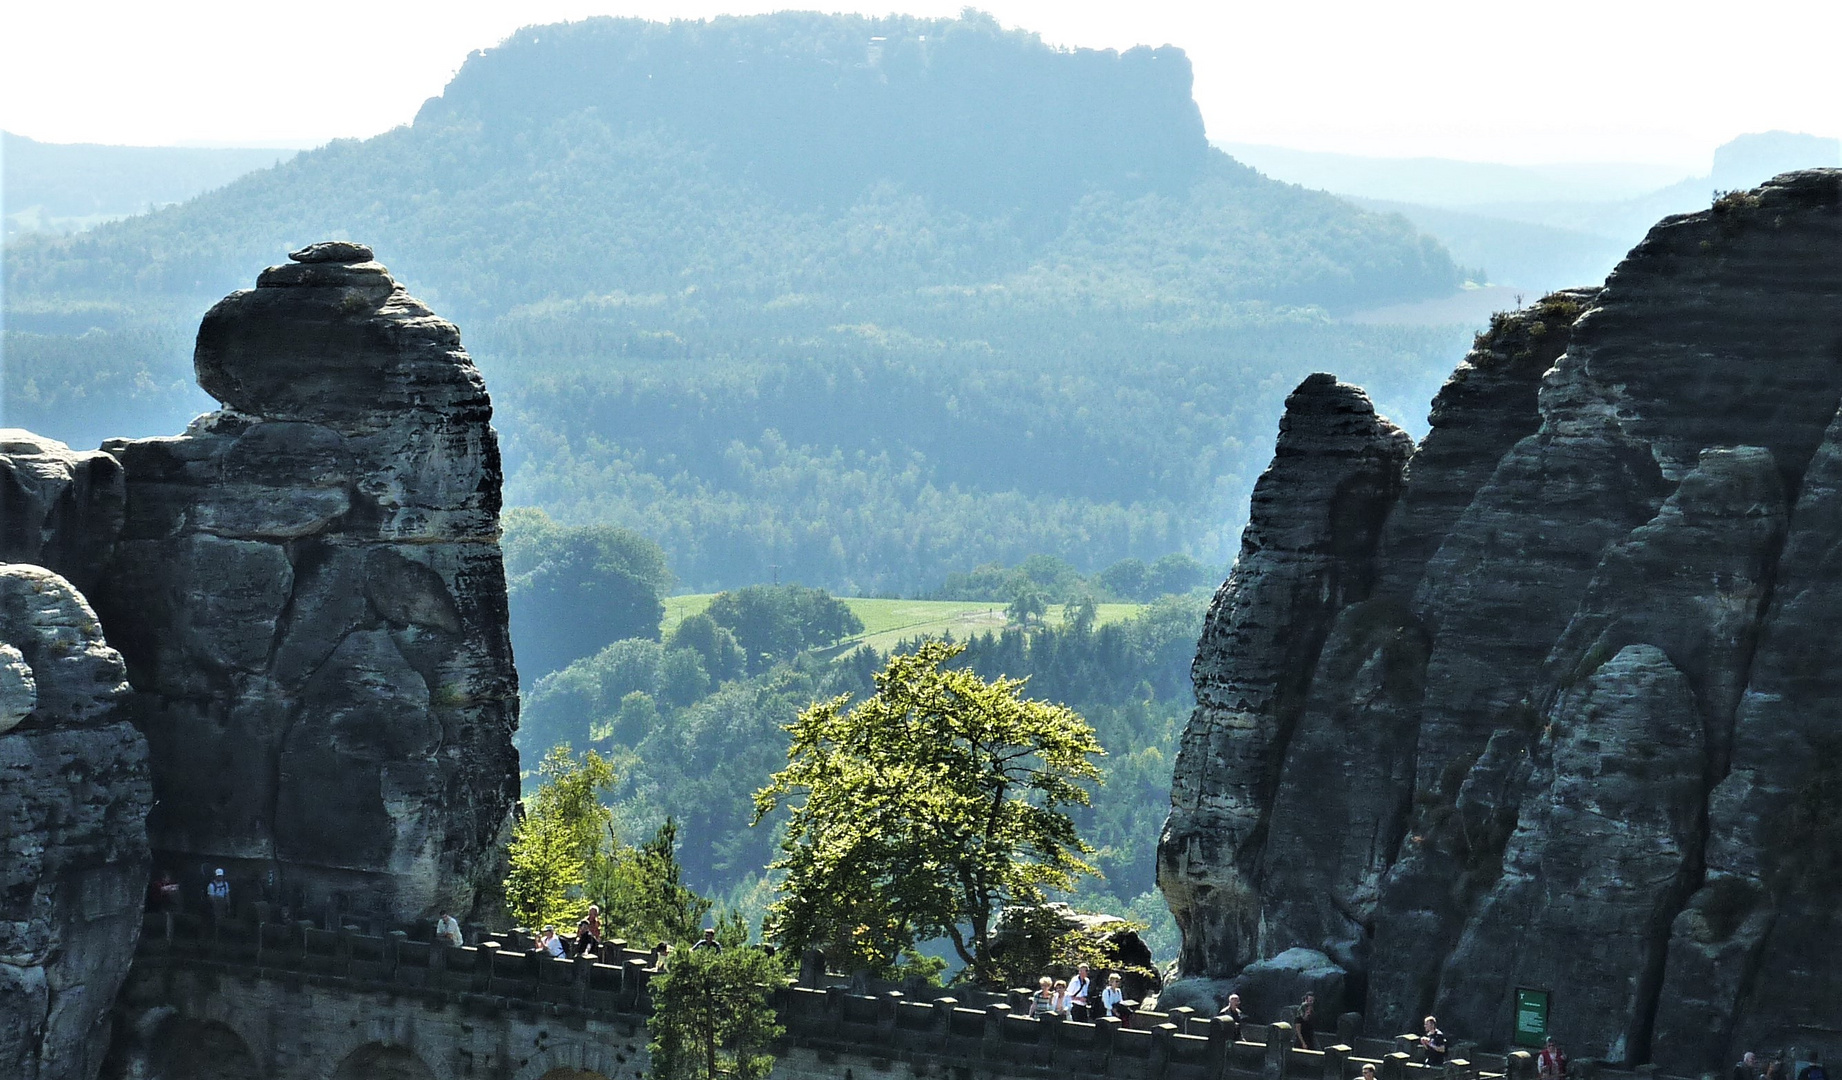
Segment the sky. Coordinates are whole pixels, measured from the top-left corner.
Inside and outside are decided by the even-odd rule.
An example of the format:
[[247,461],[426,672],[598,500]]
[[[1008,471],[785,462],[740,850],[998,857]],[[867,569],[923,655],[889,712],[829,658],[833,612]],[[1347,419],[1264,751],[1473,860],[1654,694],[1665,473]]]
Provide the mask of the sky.
[[[1169,0],[988,0],[979,6],[1006,24],[1036,31],[1053,44],[1097,48],[1173,44],[1186,49],[1195,69],[1195,93],[1212,140],[1390,157],[1430,156],[1520,164],[1615,161],[1643,162],[1705,172],[1714,147],[1741,132],[1780,129],[1841,136],[1842,2],[1600,0],[1588,6],[1506,0],[1275,0],[1210,2]],[[263,3],[192,0],[18,0],[0,6],[0,127],[44,141],[161,145],[313,146],[337,137],[366,137],[410,121],[423,100],[438,93],[470,51],[491,46],[521,26],[603,15],[695,18],[776,10],[788,4],[697,0],[392,0],[386,3]],[[842,6],[863,13],[956,14],[963,3],[915,0],[897,5]]]

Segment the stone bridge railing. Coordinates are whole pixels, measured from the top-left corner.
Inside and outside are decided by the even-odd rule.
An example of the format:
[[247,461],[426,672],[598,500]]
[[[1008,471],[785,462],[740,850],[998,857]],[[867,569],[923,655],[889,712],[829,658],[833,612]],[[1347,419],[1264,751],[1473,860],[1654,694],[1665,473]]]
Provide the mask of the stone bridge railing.
[[[1083,1023],[1024,1015],[1021,995],[971,1008],[937,988],[925,999],[894,990],[862,995],[842,986],[789,986],[776,991],[775,1003],[787,1033],[784,1049],[810,1064],[785,1070],[791,1075],[839,1076],[844,1062],[861,1061],[875,1070],[901,1063],[918,1075],[984,1076],[1053,1075],[1102,1080],[1353,1080],[1371,1063],[1383,1080],[1535,1080],[1534,1059],[1528,1052],[1460,1057],[1430,1068],[1412,1059],[1412,1038],[1325,1037],[1322,1051],[1297,1049],[1290,1024],[1245,1024],[1237,1041],[1227,1026],[1186,1008]],[[328,931],[306,921],[284,924],[177,914],[147,915],[136,962],[220,965],[280,981],[306,978],[386,991],[398,1000],[420,996],[483,1010],[643,1021],[650,1008],[651,954],[611,944],[605,959],[558,959],[495,941],[464,947],[412,940],[402,931],[373,936],[351,927]],[[1655,1074],[1610,1073],[1602,1080],[1655,1080]],[[1578,1063],[1581,1075],[1596,1072],[1590,1063]]]
[[235,918],[216,920],[195,915],[158,913],[146,916],[135,962],[197,961],[297,976],[327,978],[428,995],[489,999],[494,1005],[601,1014],[643,1014],[651,1009],[646,987],[653,973],[650,954],[625,949],[615,942],[603,958],[562,960],[488,940],[477,946],[455,947],[436,942],[411,940],[404,930],[373,936],[348,927],[328,931],[309,921],[283,923]]
[[1051,1074],[1099,1078],[1142,1077],[1151,1080],[1219,1080],[1226,1077],[1260,1077],[1264,1080],[1349,1080],[1360,1075],[1362,1064],[1373,1064],[1385,1080],[1534,1080],[1533,1056],[1523,1051],[1496,1060],[1497,1070],[1483,1069],[1462,1058],[1431,1068],[1414,1061],[1395,1041],[1366,1039],[1335,1043],[1319,1051],[1296,1049],[1291,1024],[1244,1025],[1240,1040],[1230,1039],[1231,1028],[1185,1008],[1167,1014],[1142,1010],[1128,1022],[1110,1017],[1087,1023],[1029,1017],[1007,1003],[967,1009],[950,997],[915,1001],[894,990],[877,996],[853,995],[841,986],[820,990],[792,987],[779,1000],[790,1043],[834,1057],[869,1057],[874,1062],[903,1062],[924,1073],[943,1068],[981,1074]]

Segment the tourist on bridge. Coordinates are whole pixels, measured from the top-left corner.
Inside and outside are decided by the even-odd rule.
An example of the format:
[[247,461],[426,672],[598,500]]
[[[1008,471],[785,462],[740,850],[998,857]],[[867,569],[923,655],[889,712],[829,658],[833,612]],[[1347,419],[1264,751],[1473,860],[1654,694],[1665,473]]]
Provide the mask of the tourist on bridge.
[[1067,994],[1068,1012],[1071,1019],[1076,1021],[1087,1022],[1092,1019],[1089,1007],[1089,997],[1091,989],[1091,982],[1088,964],[1078,964],[1075,976],[1069,981]]
[[1554,1036],[1549,1035],[1543,1049],[1538,1056],[1538,1075],[1541,1080],[1562,1080],[1566,1073],[1567,1065],[1567,1057]]
[[566,948],[564,942],[557,934],[554,926],[547,926],[543,928],[540,940],[540,950],[552,957],[561,959],[566,957]]
[[1439,1028],[1436,1017],[1428,1015],[1424,1020],[1424,1034],[1421,1041],[1424,1065],[1442,1065],[1445,1061],[1450,1045],[1449,1037]]
[[1747,1050],[1739,1062],[1735,1065],[1732,1076],[1732,1080],[1760,1080],[1761,1072],[1758,1066],[1755,1053]]
[[591,904],[587,914],[578,922],[575,955],[578,957],[590,954],[590,949],[599,950],[601,946],[600,913],[598,906]]
[[460,926],[455,916],[451,913],[446,913],[437,922],[435,932],[436,939],[456,948],[462,947],[464,940]]
[[1244,1018],[1240,995],[1232,992],[1217,1015],[1217,1022],[1228,1025],[1230,1042],[1241,1041]]
[[1114,972],[1108,974],[1107,983],[1101,994],[1104,1015],[1118,1018],[1130,1024],[1131,1013],[1125,1002],[1120,973]]
[[1044,975],[1039,978],[1039,988],[1032,997],[1028,1014],[1038,1019],[1056,1013],[1058,1003],[1056,999],[1051,976]]
[[1294,1030],[1297,1046],[1302,1049],[1315,1051],[1315,993],[1307,992],[1300,1003],[1294,1010],[1295,1025]]
[[230,908],[230,885],[223,868],[217,868],[213,876],[207,884],[206,889],[207,897],[214,920],[222,920],[228,917]]
[[716,931],[712,928],[705,928],[701,939],[691,946],[693,952],[706,949],[722,950],[723,946],[716,938]]

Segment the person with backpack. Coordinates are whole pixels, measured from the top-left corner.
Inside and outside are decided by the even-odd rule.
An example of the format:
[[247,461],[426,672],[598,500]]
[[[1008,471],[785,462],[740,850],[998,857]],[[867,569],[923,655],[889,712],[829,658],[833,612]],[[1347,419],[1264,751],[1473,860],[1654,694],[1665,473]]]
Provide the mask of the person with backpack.
[[1125,1003],[1120,973],[1109,973],[1106,986],[1101,995],[1104,1015],[1119,1018],[1129,1025],[1132,1013],[1130,1009]]

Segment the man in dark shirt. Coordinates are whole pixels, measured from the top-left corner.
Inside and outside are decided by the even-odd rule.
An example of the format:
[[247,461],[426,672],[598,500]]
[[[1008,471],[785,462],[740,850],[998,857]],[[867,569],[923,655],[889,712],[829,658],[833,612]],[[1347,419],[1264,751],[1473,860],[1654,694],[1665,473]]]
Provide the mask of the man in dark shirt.
[[1440,1065],[1445,1062],[1450,1043],[1449,1037],[1439,1028],[1435,1016],[1427,1016],[1424,1020],[1424,1033],[1421,1043],[1423,1050],[1423,1060],[1426,1065]]
[[1735,1066],[1733,1072],[1733,1080],[1759,1080],[1761,1074],[1757,1064],[1756,1055],[1749,1050]]
[[703,932],[703,937],[691,946],[693,952],[706,949],[722,950],[723,946],[716,938],[716,931],[711,928],[706,928]]
[[1315,994],[1307,992],[1295,1010],[1295,1035],[1299,1047],[1308,1050],[1316,1050],[1315,1041]]
[[1229,1042],[1241,1040],[1244,1018],[1239,994],[1230,993],[1226,1003],[1218,1013],[1217,1020],[1228,1025],[1230,1031]]

